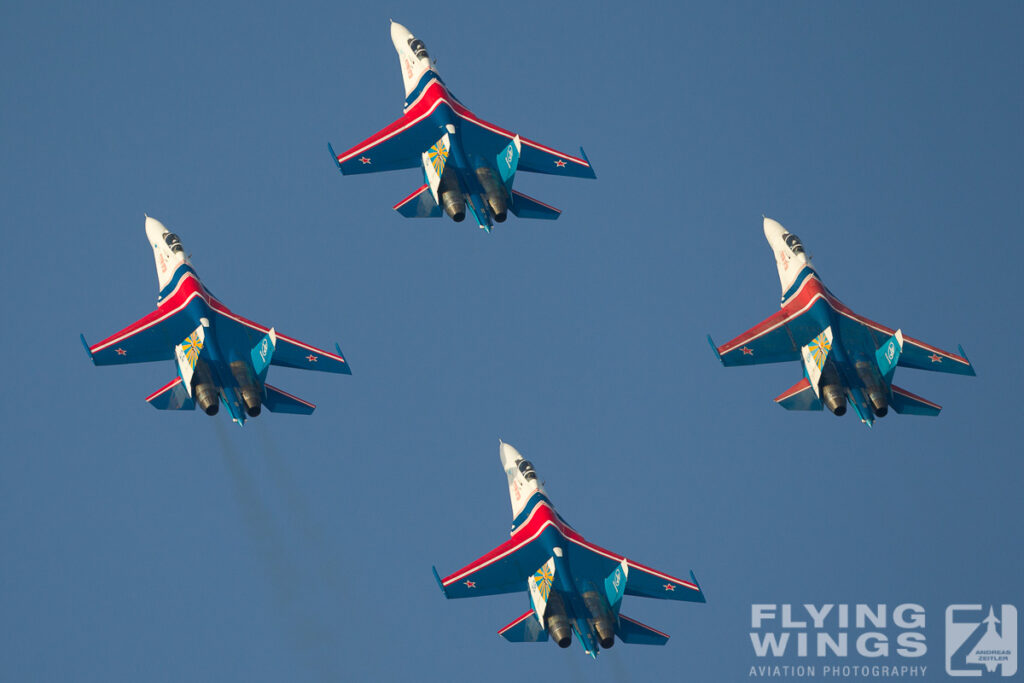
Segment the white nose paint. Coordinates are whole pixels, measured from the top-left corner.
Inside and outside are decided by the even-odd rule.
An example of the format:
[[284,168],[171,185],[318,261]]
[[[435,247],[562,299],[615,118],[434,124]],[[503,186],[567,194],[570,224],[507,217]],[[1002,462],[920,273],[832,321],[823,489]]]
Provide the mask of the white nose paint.
[[160,290],[164,289],[171,281],[177,268],[183,263],[189,262],[183,250],[173,251],[167,243],[166,238],[170,233],[160,221],[147,215],[145,219],[145,227],[148,241],[153,249]]
[[810,261],[799,238],[789,232],[775,220],[764,217],[764,232],[775,257],[782,293],[785,294],[795,282],[797,277],[805,266],[811,267]]
[[411,46],[416,39],[404,26],[396,22],[392,21],[390,29],[392,41],[399,58],[406,98],[415,89],[424,73],[430,69],[430,59],[424,50],[419,57]]
[[508,481],[511,505],[514,519],[522,512],[534,492],[543,492],[543,488],[532,467],[512,445],[501,442],[500,447],[500,456]]

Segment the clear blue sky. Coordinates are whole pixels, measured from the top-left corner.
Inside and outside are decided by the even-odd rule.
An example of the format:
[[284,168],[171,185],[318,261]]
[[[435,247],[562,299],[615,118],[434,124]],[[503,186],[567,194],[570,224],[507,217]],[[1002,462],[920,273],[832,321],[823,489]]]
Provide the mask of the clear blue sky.
[[[0,459],[0,679],[8,681],[554,680],[742,680],[755,662],[748,637],[751,602],[918,602],[928,607],[928,667],[942,670],[942,613],[949,602],[1022,602],[1021,324],[1024,122],[1021,3],[629,3],[301,3],[104,3],[94,6],[6,1],[0,10],[0,186],[5,336]],[[452,571],[506,539],[511,510],[497,456],[500,436],[533,460],[561,514],[591,540],[670,573],[695,571],[709,598],[706,606],[627,599],[622,611],[673,635],[666,648],[617,646],[595,663],[574,649],[507,644],[494,633],[529,607],[525,595],[445,602],[429,570]],[[95,342],[153,309],[158,285],[143,228],[144,211],[179,233],[206,285],[235,311],[317,345],[340,343],[355,373],[351,378],[272,369],[270,382],[319,405],[312,418],[265,414],[240,430],[224,417],[157,412],[142,399],[174,375],[172,363],[95,369],[78,342],[79,331]],[[596,182],[523,176],[516,187],[564,210],[557,223],[510,219],[488,236],[465,223],[404,219],[389,208],[422,181],[416,172],[340,177],[325,148],[345,149],[401,115],[402,85],[387,27],[392,16],[425,41],[448,85],[477,115],[567,152],[583,144],[598,173]],[[976,379],[899,370],[895,382],[944,406],[939,418],[887,417],[869,431],[854,418],[784,412],[770,400],[800,377],[797,364],[726,370],[715,361],[704,334],[723,342],[777,310],[779,281],[760,226],[765,213],[802,237],[828,287],[856,311],[948,350],[962,344],[979,372]]]

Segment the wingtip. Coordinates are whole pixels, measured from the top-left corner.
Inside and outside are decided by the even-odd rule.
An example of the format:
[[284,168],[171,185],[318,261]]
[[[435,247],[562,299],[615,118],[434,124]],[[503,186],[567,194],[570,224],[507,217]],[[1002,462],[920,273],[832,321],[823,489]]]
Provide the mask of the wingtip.
[[329,152],[334,163],[340,172],[342,172],[341,164],[338,156],[330,143],[328,141],[327,145]]
[[84,335],[80,333],[80,340],[88,355],[89,359],[95,363],[95,359],[91,351],[90,347],[85,338]]
[[710,334],[708,334],[707,339],[717,359],[724,365],[724,361],[721,356],[718,350],[717,346],[713,340]]
[[976,372],[972,364],[964,350],[962,345],[958,345],[959,354],[967,363],[970,371],[969,374],[971,376],[976,376]]
[[596,172],[594,169],[593,165],[586,154],[582,146],[579,147],[580,153],[582,159],[586,161],[589,168],[591,172],[591,178],[596,179]]
[[699,602],[706,603],[706,598],[705,594],[692,569],[691,568],[690,573],[692,582],[696,585],[700,596]]
[[435,566],[432,566],[433,575],[443,595],[447,598],[448,596],[442,581],[437,571]]
[[344,366],[343,374],[351,375],[352,373],[351,368],[347,360],[341,350],[339,345],[336,341],[335,346],[338,356],[342,358],[344,362]]

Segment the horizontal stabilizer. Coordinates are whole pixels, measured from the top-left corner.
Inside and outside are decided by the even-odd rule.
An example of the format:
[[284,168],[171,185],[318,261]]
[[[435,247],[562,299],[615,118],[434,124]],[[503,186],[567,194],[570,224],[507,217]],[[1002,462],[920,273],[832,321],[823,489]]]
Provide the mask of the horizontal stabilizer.
[[535,611],[531,609],[500,630],[498,634],[510,642],[544,642],[548,640],[548,633],[537,619]]
[[146,398],[146,401],[158,409],[165,410],[193,410],[195,405],[188,392],[180,376],[176,378]]
[[510,209],[514,215],[520,218],[554,220],[558,218],[561,212],[556,208],[543,203],[517,191],[512,190],[512,202]]
[[941,410],[941,406],[909,392],[895,385],[891,385],[892,394],[890,405],[897,413],[902,414],[933,416],[938,415]]
[[281,390],[269,384],[264,384],[265,396],[263,400],[263,406],[272,412],[308,415],[313,413],[315,405]]
[[440,217],[442,213],[441,209],[434,199],[429,185],[425,184],[396,204],[393,208],[405,217]]
[[620,614],[619,617],[616,632],[622,642],[630,644],[665,645],[669,639],[668,635],[659,631],[640,622]]
[[787,410],[804,410],[819,411],[823,409],[822,403],[814,391],[808,379],[805,377],[773,400]]

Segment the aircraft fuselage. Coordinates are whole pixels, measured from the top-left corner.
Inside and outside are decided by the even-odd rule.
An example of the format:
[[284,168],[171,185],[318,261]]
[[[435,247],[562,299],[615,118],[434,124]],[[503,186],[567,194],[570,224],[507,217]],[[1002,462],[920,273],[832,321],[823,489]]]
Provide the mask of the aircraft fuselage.
[[216,311],[222,314],[230,314],[230,310],[205,289],[191,265],[182,264],[172,281],[159,298],[162,307],[180,305],[185,302],[185,312],[195,327],[203,326],[205,334],[203,352],[196,366],[196,371],[192,379],[194,397],[198,405],[209,415],[215,415],[221,402],[226,406],[233,421],[244,424],[246,417],[255,417],[261,413],[260,397],[262,390],[247,351],[243,353],[240,349],[246,349],[246,339],[224,339],[231,335],[229,330],[222,334],[218,328]]

